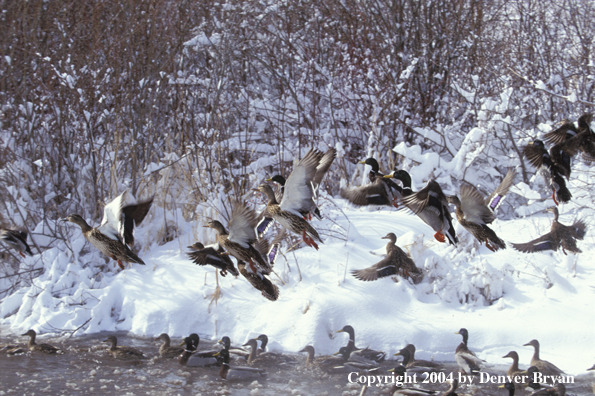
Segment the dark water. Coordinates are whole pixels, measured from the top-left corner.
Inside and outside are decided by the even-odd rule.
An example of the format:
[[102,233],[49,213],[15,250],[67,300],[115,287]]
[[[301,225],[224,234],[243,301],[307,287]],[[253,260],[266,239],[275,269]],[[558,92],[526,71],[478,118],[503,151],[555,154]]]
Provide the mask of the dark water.
[[[316,370],[303,368],[304,354],[297,356],[298,364],[279,367],[266,367],[269,379],[258,382],[228,383],[219,377],[219,368],[182,367],[175,359],[156,358],[160,342],[145,338],[131,337],[124,333],[110,333],[68,338],[38,337],[38,343],[46,342],[61,347],[67,352],[63,355],[52,356],[36,352],[15,356],[0,355],[0,395],[64,395],[83,394],[87,396],[104,395],[174,395],[186,396],[207,395],[251,396],[256,395],[342,395],[360,395],[362,385],[349,383],[346,374],[328,375]],[[135,362],[117,360],[106,353],[108,345],[101,342],[109,335],[117,335],[119,345],[133,346],[152,358]],[[507,391],[497,388],[497,384],[464,385],[459,388],[458,394],[489,395],[508,395]],[[567,385],[567,394],[584,395],[592,394],[593,375],[584,374],[575,378],[575,383]],[[8,335],[3,330],[0,344],[13,343],[24,344],[29,338]],[[387,385],[377,387],[373,385],[366,390],[366,395],[388,395],[391,387]],[[449,385],[444,383],[423,384],[423,389],[446,390]],[[508,367],[489,367],[490,372],[503,374]],[[201,341],[200,349],[209,349],[215,345]],[[393,368],[396,362],[386,362],[382,368]],[[447,368],[456,373],[456,365],[449,363]],[[529,394],[529,391],[519,390],[516,394]],[[172,338],[172,346],[182,340]]]

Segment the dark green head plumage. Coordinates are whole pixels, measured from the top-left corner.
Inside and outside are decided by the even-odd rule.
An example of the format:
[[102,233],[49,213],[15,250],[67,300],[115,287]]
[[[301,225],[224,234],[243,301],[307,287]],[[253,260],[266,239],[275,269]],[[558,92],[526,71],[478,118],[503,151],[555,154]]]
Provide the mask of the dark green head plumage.
[[396,170],[391,174],[393,178],[400,180],[402,182],[404,187],[406,187],[411,188],[411,184],[412,184],[411,178],[408,172],[404,170]]
[[275,182],[283,186],[285,185],[286,179],[281,175],[276,175],[271,178],[265,180],[269,182]]
[[367,158],[366,160],[358,162],[361,164],[366,164],[371,166],[373,172],[378,173],[379,171],[379,165],[377,161],[373,158]]

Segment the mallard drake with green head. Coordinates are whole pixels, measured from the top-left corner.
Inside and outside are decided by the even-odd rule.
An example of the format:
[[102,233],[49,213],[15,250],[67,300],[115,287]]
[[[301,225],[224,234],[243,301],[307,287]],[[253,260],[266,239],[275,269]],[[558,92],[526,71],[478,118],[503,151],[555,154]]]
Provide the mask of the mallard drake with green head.
[[530,346],[534,347],[534,353],[531,360],[530,365],[536,367],[540,373],[546,376],[555,376],[562,375],[565,373],[553,364],[547,361],[540,359],[540,346],[539,342],[535,339],[534,339],[522,346]]
[[221,356],[223,362],[219,373],[221,378],[230,381],[252,381],[261,379],[265,379],[267,374],[265,370],[251,367],[233,367],[229,365],[229,360],[230,358],[228,350],[223,349],[214,356],[216,357]]
[[352,271],[352,275],[358,279],[364,281],[373,281],[383,277],[394,275],[399,275],[405,278],[410,278],[415,285],[423,279],[423,272],[417,267],[413,261],[400,247],[396,245],[397,238],[394,233],[390,233],[381,239],[389,239],[386,249],[387,254],[385,258],[372,266],[365,269]]
[[181,365],[189,367],[197,367],[215,365],[222,362],[220,358],[219,360],[215,356],[219,351],[214,350],[210,351],[196,351],[199,342],[189,337],[185,337],[180,346],[185,346],[183,352],[178,355],[178,361]]
[[451,196],[447,197],[449,203],[453,204],[456,209],[456,216],[459,223],[481,243],[485,243],[486,247],[490,250],[494,252],[500,249],[505,249],[506,245],[487,224],[491,224],[495,219],[495,215],[485,203],[486,199],[482,195],[475,187],[469,184],[463,184],[460,189],[460,199],[456,196]]
[[363,357],[367,359],[372,360],[376,362],[381,362],[386,358],[386,353],[381,351],[374,350],[369,348],[362,349],[355,347],[354,337],[354,328],[350,325],[345,325],[342,329],[337,331],[337,333],[346,332],[349,336],[348,344],[346,346],[350,353],[354,353]]
[[27,345],[28,350],[31,351],[40,352],[48,354],[64,354],[64,351],[61,349],[52,345],[46,343],[38,344],[36,342],[36,333],[32,328],[25,333],[21,335],[30,337],[29,341]]
[[341,197],[356,205],[362,206],[373,205],[385,205],[398,207],[398,202],[401,197],[401,187],[397,185],[389,179],[385,177],[379,170],[379,163],[373,158],[369,158],[358,163],[362,164],[371,165],[371,170],[368,175],[371,184],[357,187],[347,188],[341,188],[340,193]]
[[232,347],[230,338],[228,336],[224,336],[217,342],[222,345],[224,349],[228,350],[231,354],[234,354],[239,356],[242,357],[247,360],[248,356],[249,356],[250,352],[242,348],[238,347]]
[[528,377],[528,380],[526,386],[531,388],[535,390],[537,390],[541,388],[541,384],[538,382],[534,381],[535,377],[535,373],[537,373],[540,371],[534,366],[530,366],[526,371],[524,374]]
[[427,372],[436,371],[436,369],[440,369],[443,367],[438,363],[431,361],[415,359],[415,347],[413,344],[409,344],[393,355],[396,356],[402,356],[403,360],[401,364],[405,367],[410,371],[416,368],[421,368]]
[[469,335],[467,329],[461,328],[456,334],[460,334],[463,339],[462,343],[456,348],[455,353],[455,360],[463,372],[467,374],[477,374],[480,370],[480,366],[482,365],[483,361],[476,356],[475,353],[470,350],[467,345]]
[[72,222],[80,226],[84,237],[94,246],[105,255],[117,261],[118,265],[121,269],[125,268],[124,263],[130,263],[145,264],[129,247],[133,247],[134,241],[133,231],[135,223],[138,226],[142,222],[152,205],[153,199],[132,205],[123,206],[125,192],[105,206],[103,219],[100,227],[92,228],[79,214],[72,214],[61,220]]
[[225,254],[225,250],[218,244],[204,246],[201,242],[197,242],[187,248],[192,249],[192,251],[188,253],[188,257],[196,264],[201,266],[210,265],[218,269],[221,276],[225,277],[228,271],[235,276],[239,276],[239,273],[229,255]]
[[506,383],[498,386],[498,388],[503,389],[507,389],[509,393],[509,396],[514,396],[515,392],[515,386],[513,382],[511,382],[507,381]]
[[532,165],[538,169],[542,167],[549,171],[550,185],[553,191],[552,198],[557,206],[560,202],[565,203],[571,201],[572,195],[566,185],[564,177],[569,178],[571,171],[571,156],[564,151],[564,143],[560,143],[551,147],[549,153],[544,144],[540,139],[536,139],[523,148],[523,154]]
[[171,347],[171,340],[168,334],[162,333],[157,337],[153,340],[159,340],[163,341],[163,342],[159,349],[159,356],[163,358],[174,358],[179,356],[185,350],[179,347]]
[[523,376],[526,376],[527,372],[519,368],[519,357],[517,351],[511,351],[506,355],[502,358],[511,358],[513,361],[511,365],[507,371],[507,375],[509,379],[513,379],[515,383],[518,377],[519,382]]
[[188,337],[191,341],[191,343],[190,345],[186,345],[186,350],[194,351],[197,349],[199,342],[199,338],[198,334],[194,333],[193,333],[188,336]]
[[451,244],[456,244],[458,241],[452,222],[452,218],[448,206],[448,201],[439,184],[433,180],[428,181],[427,185],[421,190],[415,193],[411,190],[411,178],[407,171],[401,170],[397,170],[383,177],[388,178],[394,178],[400,180],[403,184],[402,192],[404,205],[417,215],[436,232],[434,238],[440,242],[445,242],[447,237]]
[[111,343],[109,350],[108,348],[108,353],[115,358],[123,360],[130,360],[143,359],[147,358],[144,353],[132,347],[126,346],[117,346],[117,338],[114,336],[110,336],[102,342]]
[[0,228],[0,240],[7,245],[12,248],[16,250],[22,257],[26,257],[25,253],[31,256],[33,255],[32,251],[27,243],[27,235],[28,235],[26,231],[20,231],[9,229],[4,228]]
[[[229,254],[236,258],[239,261],[248,263],[249,270],[254,273],[264,274],[268,274],[272,271],[270,265],[266,263],[262,255],[254,246],[258,239],[255,231],[256,223],[256,216],[255,212],[242,203],[236,202],[233,206],[231,218],[228,224],[229,232],[226,229],[219,221],[213,220],[207,223],[204,227],[211,228],[217,231],[217,245],[222,248]],[[219,250],[217,246],[216,250]]]
[[[312,189],[312,194],[314,199],[305,199],[303,202],[305,206],[298,210],[303,217],[310,219],[313,213],[318,219],[322,219],[320,212],[314,200],[318,196],[318,192],[322,181],[336,157],[337,151],[333,148],[323,154],[316,150],[311,150],[303,159],[307,162],[308,155],[316,155],[319,157],[319,161],[314,176],[311,180],[305,182],[310,185]],[[286,179],[281,175],[276,175],[271,178],[265,180],[265,181],[278,183],[280,187],[275,194],[276,201],[281,203],[285,191]],[[303,180],[299,172],[305,171],[305,166],[301,167],[301,161],[300,161],[290,176],[300,180]]]
[[[298,210],[300,208],[299,199],[293,199],[289,189],[289,181],[286,186],[286,192],[281,203],[277,203],[274,192],[270,186],[266,184],[260,185],[256,190],[265,194],[268,200],[266,209],[269,216],[280,224],[289,231],[302,236],[303,241],[309,246],[313,247],[318,251],[318,246],[315,240],[323,243],[318,233],[301,215]],[[262,226],[262,222],[258,226],[259,230]]]
[[546,209],[554,214],[554,218],[550,232],[536,239],[526,243],[516,244],[511,245],[517,250],[526,253],[531,253],[549,250],[557,251],[561,247],[564,254],[568,251],[572,253],[579,253],[583,252],[576,246],[576,240],[582,240],[586,233],[586,223],[582,220],[578,219],[570,226],[563,225],[558,221],[559,215],[557,206]]

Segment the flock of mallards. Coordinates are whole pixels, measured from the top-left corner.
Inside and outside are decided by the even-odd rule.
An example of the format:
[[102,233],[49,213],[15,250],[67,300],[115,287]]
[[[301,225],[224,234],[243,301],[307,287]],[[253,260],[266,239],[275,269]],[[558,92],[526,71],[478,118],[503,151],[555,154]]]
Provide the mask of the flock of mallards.
[[[318,250],[323,241],[311,222],[312,217],[323,218],[316,203],[320,186],[337,153],[334,149],[324,152],[312,149],[296,165],[287,179],[279,174],[265,181],[280,185],[276,192],[268,183],[260,184],[254,191],[263,194],[267,201],[264,211],[257,213],[243,202],[235,202],[227,226],[214,219],[203,225],[216,232],[216,244],[206,246],[199,241],[190,246],[189,258],[198,265],[210,265],[218,269],[221,276],[241,274],[269,300],[278,300],[280,290],[269,278],[286,231],[299,236],[306,245]],[[422,190],[414,192],[410,176],[404,169],[396,169],[388,174],[381,174],[378,163],[373,157],[360,162],[371,167],[369,175],[370,185],[340,189],[340,196],[357,206],[380,205],[409,209],[435,231],[434,237],[438,242],[458,243],[449,205],[454,205],[457,221],[475,238],[493,252],[507,247],[489,226],[496,218],[496,211],[513,182],[515,171],[509,171],[497,188],[487,198],[474,186],[463,182],[458,195],[446,196],[438,182],[430,180]],[[587,160],[595,159],[595,135],[589,126],[593,115],[587,114],[579,119],[577,128],[573,123],[565,123],[559,128],[545,135],[545,141],[554,145],[547,151],[542,140],[535,140],[523,149],[524,156],[536,167],[544,167],[549,173],[555,206],[549,209],[555,214],[550,232],[532,241],[511,245],[522,253],[561,249],[565,252],[580,253],[575,241],[585,237],[586,227],[585,221],[577,220],[570,226],[559,223],[558,202],[568,202],[571,197],[563,179],[570,177],[570,159],[580,151]],[[79,214],[72,214],[61,220],[77,224],[88,241],[106,256],[116,261],[120,269],[125,269],[125,263],[145,264],[132,250],[134,242],[133,228],[141,223],[151,208],[153,199],[125,205],[125,192],[105,206],[102,223],[93,229]],[[229,339],[222,341],[224,348],[215,352],[196,352],[199,337],[192,335],[183,341],[184,348],[170,346],[168,334],[163,334],[158,338],[164,342],[159,351],[162,356],[178,356],[180,363],[185,365],[222,364],[221,374],[223,378],[250,376],[256,378],[264,376],[263,370],[252,368],[233,368],[229,366],[230,354],[247,352],[229,348]],[[377,363],[385,359],[384,352],[355,348],[353,328],[346,326],[342,330],[350,335],[349,344],[332,357],[315,358],[314,347],[308,346],[301,351],[308,353],[307,363],[319,366],[326,372],[369,371],[378,370]],[[422,280],[424,274],[397,244],[397,234],[387,233],[386,258],[368,268],[351,271],[355,279],[371,281],[397,274],[415,284]],[[463,341],[456,350],[455,359],[465,373],[475,373],[482,362],[467,348],[467,330],[460,329]],[[0,228],[0,239],[23,255],[32,255],[25,232]],[[397,353],[405,359],[397,372],[416,369],[440,369],[438,363],[415,360],[413,345],[409,345]],[[117,339],[112,336],[105,341],[111,343],[108,353],[117,358],[143,358],[143,354],[131,348],[117,345]],[[535,339],[528,344],[536,348],[530,370],[546,373],[562,373],[556,367],[539,359],[539,343]],[[261,337],[243,345],[252,348],[246,357],[249,363],[274,356],[261,352],[266,343]],[[60,349],[47,344],[35,344],[35,331],[31,330],[24,334],[30,337],[28,350],[56,354],[62,353]],[[514,359],[509,373],[526,372],[518,369],[518,354],[512,351],[504,357]],[[272,237],[267,234],[276,221],[282,230]],[[236,258],[237,267],[229,256]],[[264,342],[259,348],[257,341]]]
[[[358,348],[355,344],[355,332],[352,326],[347,325],[336,332],[348,334],[348,342],[333,355],[316,357],[314,347],[309,344],[298,352],[307,354],[305,362],[301,363],[295,355],[275,353],[266,350],[269,340],[265,333],[250,339],[240,347],[232,347],[230,337],[224,336],[218,342],[220,348],[209,350],[198,350],[200,338],[196,333],[186,336],[179,345],[172,346],[170,337],[165,332],[154,339],[162,342],[154,357],[177,360],[179,364],[188,367],[220,366],[219,377],[231,381],[250,381],[268,378],[266,368],[288,369],[294,370],[301,365],[306,368],[316,370],[330,375],[356,373],[360,375],[370,374],[384,376],[393,374],[399,379],[406,375],[450,372],[449,368],[440,362],[416,359],[415,355],[416,349],[413,344],[408,344],[393,355],[403,357],[401,362],[387,360],[385,352],[368,348]],[[553,364],[540,358],[540,343],[535,339],[523,345],[535,348],[528,369],[519,369],[519,355],[515,350],[502,357],[512,359],[512,363],[506,374],[506,383],[502,386],[508,389],[510,395],[514,394],[515,386],[529,387],[536,390],[532,395],[564,396],[565,390],[563,383],[548,387],[536,381],[535,374],[548,377],[547,383],[551,384],[554,377],[564,382],[564,372]],[[455,348],[454,357],[461,374],[473,376],[479,374],[485,361],[481,360],[468,346],[469,333],[464,327],[456,333],[462,336],[462,342]],[[6,345],[1,348],[9,355],[19,355],[27,352],[60,355],[65,353],[63,349],[46,343],[36,344],[36,331],[30,330],[21,336],[29,336],[29,341],[25,346],[15,345]],[[109,336],[103,341],[111,346],[104,351],[115,359],[131,361],[141,361],[150,357],[145,353],[133,347],[119,345],[116,336]],[[421,396],[436,393],[418,387],[412,388],[395,384],[389,394],[393,396]],[[444,395],[454,396],[458,386],[458,377],[453,375],[448,377],[443,378],[452,378],[450,388]],[[232,360],[239,365],[230,366]],[[587,370],[595,370],[594,366]]]
[[[318,249],[323,240],[311,222],[312,216],[321,219],[321,214],[316,202],[321,183],[336,157],[336,149],[323,152],[312,148],[296,165],[287,180],[280,174],[266,180],[280,185],[276,192],[268,183],[260,184],[254,191],[264,194],[267,200],[265,210],[259,214],[242,202],[234,202],[231,217],[226,227],[218,220],[214,219],[203,225],[216,231],[216,244],[206,246],[198,241],[190,247],[189,257],[195,264],[215,266],[224,277],[228,272],[235,276],[242,275],[269,300],[278,300],[280,290],[269,278],[285,232],[298,235],[306,245]],[[478,241],[492,251],[506,249],[506,244],[489,226],[496,218],[495,212],[514,181],[515,172],[510,170],[496,189],[487,198],[475,187],[465,182],[461,185],[459,195],[446,196],[438,182],[430,180],[422,190],[414,192],[410,175],[405,170],[397,169],[386,175],[382,174],[378,163],[373,157],[360,162],[372,167],[368,175],[370,183],[364,186],[340,189],[340,195],[356,206],[383,205],[408,208],[435,231],[434,237],[440,242],[458,243],[449,205],[454,205],[457,221]],[[547,151],[542,140],[535,140],[523,149],[524,156],[536,167],[542,167],[549,172],[554,202],[567,202],[572,197],[563,180],[569,177],[571,169],[571,158],[581,151],[586,160],[595,160],[595,134],[591,129],[592,113],[579,117],[578,126],[566,121],[557,129],[545,135],[545,141],[554,145]],[[145,264],[132,250],[134,241],[133,228],[142,222],[151,207],[153,199],[124,206],[126,192],[104,207],[104,216],[100,226],[93,228],[78,214],[72,214],[62,219],[79,225],[85,238],[105,255],[115,260],[122,270],[125,263]],[[386,276],[399,275],[418,284],[424,275],[408,255],[396,244],[397,235],[390,233],[383,238],[389,239],[384,259],[370,267],[352,272],[355,277],[363,281],[372,281]],[[553,207],[554,218],[550,232],[532,241],[512,244],[519,251],[529,253],[562,248],[563,252],[580,253],[575,241],[585,238],[586,223],[579,219],[571,225],[563,225],[558,221],[559,213],[557,207]],[[0,239],[23,255],[32,253],[26,241],[28,235],[23,231],[0,229]],[[274,222],[278,223],[283,231],[271,238],[266,234]],[[230,257],[237,259],[237,269]]]

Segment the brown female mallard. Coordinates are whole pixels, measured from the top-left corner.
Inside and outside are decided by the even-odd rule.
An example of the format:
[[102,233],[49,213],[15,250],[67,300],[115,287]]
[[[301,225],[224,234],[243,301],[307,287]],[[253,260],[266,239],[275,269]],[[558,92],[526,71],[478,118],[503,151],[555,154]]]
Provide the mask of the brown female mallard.
[[[295,359],[289,356],[277,353],[261,350],[262,346],[259,349],[258,342],[260,339],[262,342],[262,337],[248,340],[243,346],[248,346],[250,349],[250,353],[248,357],[248,363],[257,365],[260,364],[270,364],[274,363],[276,365],[294,363]],[[267,345],[264,342],[263,340],[263,345]]]
[[340,356],[335,355],[327,356],[319,356],[317,359],[315,356],[315,351],[314,346],[308,345],[298,352],[306,352],[308,355],[305,362],[305,366],[310,366],[317,367],[324,371],[328,371],[334,367],[342,365],[344,363],[344,359],[342,355]]
[[373,158],[369,158],[358,163],[362,164],[371,165],[371,171],[367,174],[371,183],[363,186],[348,188],[341,188],[340,193],[341,197],[346,199],[353,204],[361,206],[372,205],[385,205],[398,207],[398,201],[400,201],[402,189],[379,171],[379,163]]
[[527,372],[520,369],[519,366],[519,357],[517,351],[511,351],[506,355],[502,358],[511,358],[513,361],[511,365],[507,371],[507,375],[509,380],[514,380],[514,382],[517,382],[517,377],[519,381],[523,378],[522,377],[527,375]]
[[[322,181],[336,157],[336,149],[332,148],[323,154],[316,150],[311,150],[312,155],[317,155],[319,158],[315,173],[312,179],[306,182],[312,189],[313,198],[316,198]],[[298,210],[303,217],[310,219],[313,213],[318,219],[323,219],[314,199],[306,199],[303,201],[304,206]],[[285,187],[287,180],[281,175],[276,175],[271,178],[265,180],[265,181],[278,183],[280,186],[279,190],[275,193],[276,202],[282,202],[283,195],[285,191]],[[292,173],[294,178],[298,178],[299,174],[298,170],[300,165],[298,164]],[[306,159],[310,153],[309,153],[303,158]]]
[[[250,271],[245,262],[239,260],[238,265],[239,271],[250,283],[254,288],[261,291],[261,294],[266,298],[272,301],[276,301],[279,296],[279,289],[264,273],[254,272]],[[284,231],[282,231],[270,242],[266,237],[262,237],[254,246],[264,260],[271,268],[274,264],[280,248],[280,245],[284,235]]]
[[423,277],[422,271],[417,267],[413,261],[400,247],[396,245],[397,238],[394,233],[390,233],[381,239],[389,239],[386,249],[387,255],[384,259],[370,267],[365,269],[352,271],[353,276],[362,281],[373,281],[379,278],[395,275],[400,275],[406,278],[411,278],[414,283],[419,283]]
[[199,343],[199,338],[195,333],[196,339],[187,336],[179,346],[186,346],[182,353],[178,355],[178,362],[182,365],[189,367],[197,367],[214,365],[222,362],[219,360],[214,356],[220,351],[215,350],[207,351],[198,351],[196,350]]
[[475,353],[470,350],[467,345],[468,339],[468,332],[466,328],[462,328],[455,334],[460,334],[463,339],[462,343],[456,348],[455,355],[455,359],[457,363],[464,373],[469,374],[475,374],[480,371],[480,367],[483,361],[476,356]]
[[117,346],[117,338],[114,336],[110,336],[102,342],[111,343],[111,345],[107,352],[115,358],[125,360],[145,359],[146,357],[142,352],[132,347],[126,346]]
[[[266,184],[260,185],[256,190],[262,192],[267,196],[268,200],[266,209],[269,219],[273,219],[286,229],[296,234],[301,235],[304,242],[309,246],[313,247],[318,251],[318,246],[315,240],[323,243],[318,233],[302,216],[298,210],[302,207],[300,194],[293,194],[289,192],[300,189],[293,186],[290,190],[289,178],[281,204],[277,203],[274,192],[270,186]],[[262,227],[266,217],[258,226],[259,232]],[[304,191],[308,189],[303,187]]]
[[134,242],[133,230],[135,224],[138,225],[142,222],[152,205],[153,199],[132,205],[122,206],[126,191],[104,207],[103,219],[101,225],[95,228],[90,227],[84,219],[79,214],[72,214],[61,220],[72,222],[80,226],[84,237],[94,246],[105,255],[117,261],[118,265],[123,270],[125,267],[123,263],[130,263],[145,264],[128,246],[132,247]]
[[413,344],[408,344],[398,352],[393,355],[396,356],[403,356],[403,360],[401,364],[409,370],[416,369],[423,369],[421,371],[430,372],[443,367],[438,363],[431,361],[415,359],[415,353],[416,349]]
[[485,243],[486,247],[492,251],[496,251],[500,249],[505,249],[506,245],[487,224],[491,224],[495,219],[494,213],[486,203],[486,198],[473,186],[469,184],[463,184],[460,189],[460,199],[456,196],[451,196],[447,197],[449,203],[453,204],[456,209],[456,216],[459,223],[468,231],[481,243]]
[[437,233],[433,236],[440,242],[445,242],[447,237],[450,244],[455,244],[459,241],[456,236],[456,232],[452,224],[452,218],[448,206],[448,201],[439,184],[435,180],[430,180],[424,188],[414,193],[411,188],[411,176],[404,170],[397,170],[383,177],[388,178],[394,178],[399,180],[403,183],[402,192],[402,200],[406,207],[416,214]]
[[210,265],[219,269],[219,273],[224,277],[229,272],[235,276],[239,276],[239,273],[229,255],[225,254],[225,250],[218,244],[204,246],[201,242],[197,242],[187,248],[191,249],[193,250],[186,255],[196,264],[201,266]]
[[19,231],[0,227],[0,240],[10,247],[16,250],[22,257],[26,257],[24,253],[26,253],[31,256],[33,255],[32,251],[27,243],[27,235],[28,235],[26,231]]
[[586,223],[582,220],[577,220],[570,226],[563,225],[558,221],[559,215],[557,207],[551,207],[546,210],[553,212],[554,216],[550,232],[536,239],[526,243],[516,244],[511,245],[517,250],[526,253],[531,253],[548,250],[556,251],[561,247],[564,254],[568,251],[574,253],[579,253],[583,252],[576,246],[576,240],[582,240],[586,232]]
[[163,341],[163,342],[159,349],[159,356],[165,358],[174,358],[179,356],[185,349],[178,347],[172,347],[170,338],[168,334],[163,333],[153,340],[159,340]]
[[540,346],[539,342],[535,339],[534,339],[522,346],[534,346],[534,353],[531,360],[530,365],[536,367],[540,373],[546,376],[556,376],[565,374],[564,372],[553,364],[547,361],[540,359]]
[[229,232],[226,229],[219,221],[213,220],[207,223],[204,227],[213,228],[218,234],[216,251],[221,247],[230,255],[236,258],[240,262],[246,262],[253,273],[268,274],[271,272],[271,267],[264,259],[262,255],[254,246],[257,241],[257,237],[255,229],[256,225],[256,216],[255,212],[240,202],[233,203],[232,215],[228,224]]
[[64,354],[63,350],[52,345],[44,343],[40,344],[36,344],[36,333],[32,328],[25,333],[21,336],[29,336],[30,338],[27,346],[30,351],[40,352],[48,354]]

